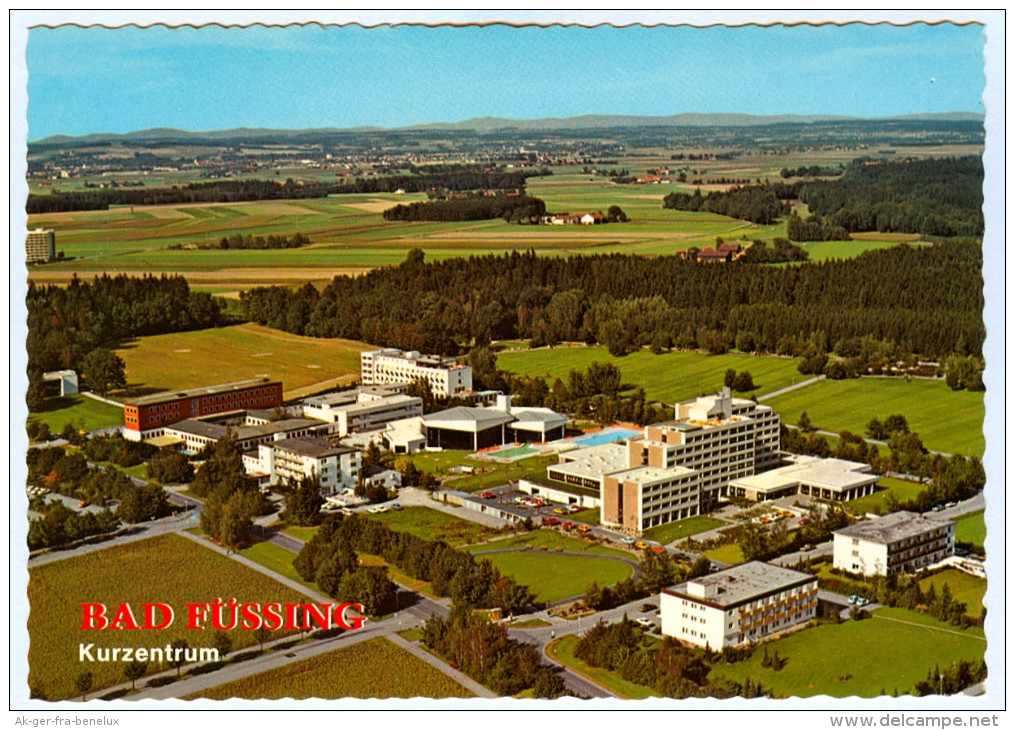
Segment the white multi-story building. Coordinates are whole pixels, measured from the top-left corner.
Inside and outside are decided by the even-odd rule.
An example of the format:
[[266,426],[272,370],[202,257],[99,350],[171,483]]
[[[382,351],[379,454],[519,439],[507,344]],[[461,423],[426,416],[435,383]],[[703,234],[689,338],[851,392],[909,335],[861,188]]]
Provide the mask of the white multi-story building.
[[472,370],[470,366],[458,363],[455,359],[436,355],[423,355],[417,351],[404,352],[394,348],[361,352],[361,380],[364,385],[379,385],[399,383],[410,383],[421,379],[428,384],[433,394],[438,397],[448,397],[472,391]]
[[244,454],[244,466],[249,476],[260,475],[263,480],[262,484],[276,484],[284,480],[298,481],[302,478],[316,476],[320,483],[320,488],[322,496],[329,496],[345,489],[354,488],[357,484],[361,467],[361,455],[356,449],[333,445],[326,440],[317,438],[284,438],[259,445],[256,454]]
[[817,576],[766,563],[752,561],[709,575],[690,580],[662,590],[660,598],[661,630],[663,634],[688,643],[714,650],[760,640],[811,620],[816,615],[818,583]]
[[36,229],[28,232],[26,239],[26,262],[31,263],[52,261],[56,258],[55,237],[55,231],[50,229]]
[[303,415],[335,424],[335,433],[342,438],[348,434],[381,429],[391,422],[423,415],[422,398],[401,394],[379,393],[370,388],[363,388],[358,390],[311,397],[303,400]]
[[729,486],[729,496],[756,501],[772,500],[794,495],[805,495],[829,501],[847,501],[871,494],[875,491],[879,476],[870,472],[870,466],[864,463],[832,458],[825,459],[806,455],[795,455],[787,458],[788,465],[732,481]]
[[925,515],[902,511],[875,519],[856,523],[833,533],[833,566],[844,571],[869,575],[892,575],[904,572],[915,572],[935,564],[954,554],[955,525],[953,521],[930,514]]

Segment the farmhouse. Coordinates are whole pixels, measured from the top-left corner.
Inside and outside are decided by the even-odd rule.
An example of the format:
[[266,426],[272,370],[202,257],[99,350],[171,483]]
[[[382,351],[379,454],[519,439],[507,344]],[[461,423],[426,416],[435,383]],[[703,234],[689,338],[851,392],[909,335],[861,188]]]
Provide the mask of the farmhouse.
[[705,247],[697,252],[696,259],[698,262],[711,263],[729,263],[732,259],[732,253],[728,251],[716,250],[711,247]]
[[438,397],[448,397],[472,391],[472,370],[470,366],[461,364],[452,358],[435,355],[423,355],[417,351],[404,352],[394,348],[386,348],[361,353],[361,380],[364,385],[380,385],[402,383],[406,384],[419,380],[425,381],[429,386],[433,394]]
[[124,408],[124,438],[136,441],[165,434],[166,426],[186,420],[246,410],[252,408],[268,409],[281,406],[283,402],[282,382],[261,378],[142,397],[126,401]]
[[811,620],[816,614],[818,585],[817,576],[762,562],[752,561],[713,574],[693,579],[662,590],[660,598],[661,630],[663,634],[691,644],[715,650],[760,640]]
[[856,523],[833,533],[833,564],[835,568],[865,575],[892,575],[904,572],[915,572],[935,564],[954,554],[955,522],[931,514],[925,515],[902,511],[876,519]]
[[243,463],[248,475],[262,477],[262,485],[273,485],[285,480],[297,481],[305,477],[318,477],[322,496],[329,496],[344,489],[353,489],[358,481],[361,463],[360,453],[355,449],[333,445],[323,438],[286,438],[280,432],[270,442],[259,444],[256,452],[243,454]]

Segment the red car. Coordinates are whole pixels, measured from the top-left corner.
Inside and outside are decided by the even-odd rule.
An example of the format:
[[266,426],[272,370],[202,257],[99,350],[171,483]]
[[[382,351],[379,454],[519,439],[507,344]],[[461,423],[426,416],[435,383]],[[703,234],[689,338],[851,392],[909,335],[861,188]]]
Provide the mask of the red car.
[[562,522],[562,526],[564,530],[570,530],[574,529],[575,525],[576,524],[570,521]]
[[545,517],[542,522],[545,525],[549,525],[551,526],[560,524],[560,520],[555,517]]
[[491,492],[485,492],[479,495],[479,496],[485,499],[491,499],[495,498],[495,495]]

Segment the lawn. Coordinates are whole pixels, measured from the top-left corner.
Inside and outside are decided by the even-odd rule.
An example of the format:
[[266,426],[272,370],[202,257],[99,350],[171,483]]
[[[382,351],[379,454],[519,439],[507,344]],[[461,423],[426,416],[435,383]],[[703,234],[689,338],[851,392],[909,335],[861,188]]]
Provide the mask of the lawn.
[[367,344],[341,339],[321,339],[298,336],[250,323],[236,326],[139,338],[118,348],[117,353],[125,362],[129,392],[159,392],[264,377],[282,380],[286,398],[297,397],[301,389],[320,384],[320,388],[351,383],[359,378],[360,352],[370,348]]
[[839,381],[826,380],[765,401],[782,415],[783,423],[796,424],[802,411],[806,411],[814,427],[838,433],[844,429],[865,437],[867,423],[874,417],[881,419],[893,414],[900,414],[906,417],[911,431],[919,434],[925,446],[932,450],[982,457],[984,450],[984,396],[983,392],[953,391],[942,381],[915,379],[908,382],[902,378],[863,378]]
[[471,692],[438,670],[383,637],[373,639],[221,685],[190,695],[184,699],[291,699],[390,698],[428,697],[433,698],[462,698],[475,696]]
[[955,569],[948,569],[924,579],[919,582],[921,590],[927,591],[930,586],[934,587],[936,594],[940,595],[943,587],[946,583],[954,599],[966,604],[966,615],[978,619],[982,614],[983,602],[987,587],[987,581]]
[[647,539],[665,544],[716,528],[725,526],[729,523],[704,515],[698,515],[646,530],[643,536]]
[[46,399],[44,411],[29,413],[29,421],[40,421],[48,424],[52,433],[58,434],[67,423],[72,423],[77,429],[92,430],[123,425],[123,407],[113,406],[81,394],[74,394],[67,396],[55,396]]
[[413,534],[425,540],[441,540],[452,546],[481,542],[496,533],[492,530],[479,524],[461,519],[443,512],[425,507],[408,507],[400,511],[391,511],[380,514],[369,514],[366,518],[387,524],[392,530]]
[[304,581],[292,565],[297,555],[271,542],[256,542],[248,548],[241,550],[239,554],[291,580],[295,581],[312,590],[319,591],[315,583]]
[[893,494],[901,502],[916,498],[919,493],[927,488],[926,484],[922,485],[917,482],[908,481],[892,477],[882,477],[877,484],[883,488],[873,494],[852,500],[847,503],[850,507],[859,512],[881,514],[885,512],[884,503],[889,494]]
[[[84,668],[93,673],[93,692],[124,681],[122,664],[96,662],[83,667],[79,662],[77,645],[93,643],[98,647],[123,646],[161,646],[181,638],[194,646],[211,646],[213,631],[187,630],[187,603],[213,602],[217,597],[235,597],[240,603],[301,602],[307,599],[301,594],[222,555],[182,537],[170,534],[115,546],[30,569],[28,596],[32,609],[29,618],[29,685],[42,690],[50,701],[75,697],[75,677]],[[82,630],[82,602],[103,603],[111,608],[129,602],[140,620],[142,602],[162,602],[173,607],[176,617],[170,628],[156,632],[120,631],[108,636],[101,632]],[[250,632],[239,630],[229,632],[236,650],[255,643]],[[149,665],[150,672],[169,668]]]
[[610,548],[593,541],[575,537],[570,537],[550,529],[538,529],[505,539],[493,541],[483,545],[475,545],[462,548],[468,552],[474,553],[488,550],[527,547],[537,550],[544,548],[551,550],[559,549],[570,552],[580,552],[596,555],[611,555],[630,560],[633,554],[618,549]]
[[[555,454],[545,456],[539,455],[504,464],[482,459],[469,458],[472,452],[460,450],[445,450],[436,452],[420,452],[410,457],[417,469],[440,476],[452,476],[442,482],[442,488],[467,492],[474,492],[506,484],[510,480],[533,477],[545,476],[546,466],[557,462],[558,458]],[[473,475],[454,475],[450,470],[457,466],[469,466],[478,472]]]
[[750,660],[730,665],[717,664],[709,677],[727,677],[741,683],[748,677],[771,689],[780,697],[806,697],[819,695],[873,697],[896,692],[905,694],[935,666],[945,666],[959,659],[977,659],[983,656],[987,644],[974,634],[955,634],[953,628],[931,619],[932,623],[923,622],[924,615],[898,609],[892,609],[891,617],[923,624],[918,626],[878,618],[886,608],[875,612],[874,618],[861,621],[847,621],[837,625],[826,624],[800,631],[768,644],[769,652],[777,651],[788,660],[784,668],[778,671],[761,667],[763,653],[757,650]]
[[600,524],[601,510],[597,507],[582,510],[566,516],[566,519],[575,522],[583,523],[591,525],[596,525]]
[[655,355],[647,351],[639,351],[620,358],[610,355],[605,347],[548,348],[519,352],[506,352],[498,356],[498,367],[516,375],[541,376],[551,379],[559,377],[566,380],[571,370],[585,370],[592,362],[613,363],[621,370],[623,383],[629,387],[643,387],[649,400],[670,403],[693,399],[704,391],[716,391],[722,387],[726,369],[751,372],[759,396],[774,391],[805,379],[796,369],[799,360],[790,358],[734,354],[708,355],[691,352],[671,352]]
[[615,673],[609,670],[590,666],[573,654],[578,639],[573,635],[568,635],[550,643],[546,650],[549,655],[590,679],[614,692],[625,699],[643,699],[661,696],[647,687],[625,680]]
[[809,261],[816,262],[832,259],[845,259],[854,258],[867,251],[889,248],[899,245],[899,241],[868,239],[861,240],[808,242],[801,245],[809,254]]
[[732,543],[708,551],[703,554],[712,560],[733,565],[745,562],[745,558],[741,549],[736,543]]
[[955,537],[956,541],[967,542],[979,547],[983,547],[986,536],[986,527],[984,517],[984,511],[974,512],[960,517],[956,522],[956,532]]
[[478,560],[488,559],[504,574],[514,578],[519,584],[526,585],[534,592],[537,601],[553,602],[582,595],[593,581],[602,586],[610,586],[634,573],[630,565],[601,557],[564,555],[550,551],[518,551],[475,556]]

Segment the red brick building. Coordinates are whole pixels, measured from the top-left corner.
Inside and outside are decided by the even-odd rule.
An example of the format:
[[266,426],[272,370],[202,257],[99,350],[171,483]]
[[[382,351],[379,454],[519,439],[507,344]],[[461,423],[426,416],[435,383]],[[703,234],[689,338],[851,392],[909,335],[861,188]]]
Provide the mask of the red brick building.
[[161,428],[186,419],[241,410],[274,408],[283,405],[282,382],[262,378],[138,398],[124,403],[124,437],[135,440],[161,435]]

